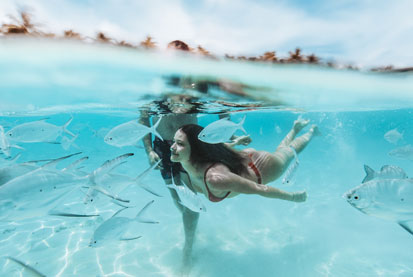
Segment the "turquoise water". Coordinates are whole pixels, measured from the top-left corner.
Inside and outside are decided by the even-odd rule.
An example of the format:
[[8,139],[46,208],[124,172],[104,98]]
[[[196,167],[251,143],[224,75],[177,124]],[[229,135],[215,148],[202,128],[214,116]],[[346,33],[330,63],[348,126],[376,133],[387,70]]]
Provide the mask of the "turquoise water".
[[[1,169],[28,161],[56,158],[81,151],[77,157],[72,157],[58,164],[59,170],[83,156],[90,157],[80,165],[83,172],[90,173],[106,161],[126,153],[135,153],[125,163],[115,169],[115,173],[135,177],[149,166],[144,150],[139,147],[118,148],[104,143],[103,138],[111,128],[138,117],[140,108],[165,93],[182,93],[199,97],[204,106],[203,114],[198,115],[200,125],[205,126],[219,117],[214,113],[225,110],[231,112],[231,119],[236,123],[246,114],[245,128],[252,138],[250,147],[273,152],[299,115],[318,125],[323,135],[314,139],[300,155],[300,164],[291,184],[283,185],[280,179],[270,184],[288,191],[307,190],[309,197],[305,204],[243,195],[214,204],[203,199],[208,211],[200,216],[190,276],[413,276],[412,236],[395,223],[365,215],[350,206],[342,197],[343,193],[360,184],[365,175],[362,165],[366,164],[378,171],[385,163],[403,168],[410,177],[413,173],[413,153],[407,160],[389,155],[390,151],[413,143],[413,74],[385,74],[339,70],[305,66],[279,66],[206,60],[154,52],[138,52],[134,50],[42,41],[0,40],[0,124],[7,130],[22,123],[46,118],[47,122],[60,126],[73,117],[68,129],[79,137],[69,149],[64,149],[61,144],[39,143],[20,143],[22,149],[12,148],[10,156],[21,155],[15,162],[0,155]],[[98,194],[93,203],[83,204],[85,189],[77,186],[59,201],[34,209],[18,211],[5,204],[2,198],[0,229],[0,270],[2,276],[27,276],[29,272],[3,256],[13,256],[48,276],[178,276],[184,237],[180,213],[175,207],[159,173],[156,169],[140,181],[163,197],[156,197],[134,184],[111,182],[106,188],[131,201],[130,208],[122,212],[122,216],[133,218],[148,201],[155,200],[147,215],[160,224],[131,224],[127,234],[143,237],[130,241],[107,240],[101,248],[92,248],[88,246],[95,229],[120,208],[107,197]],[[206,96],[192,89],[172,86],[165,83],[165,77],[171,75],[213,80],[225,78],[249,85],[244,97],[235,96],[215,88]],[[73,218],[46,215],[50,208],[68,212],[100,215],[99,217]],[[251,111],[216,104],[217,99],[239,104],[260,103],[263,107]],[[396,143],[389,143],[383,134],[396,128],[404,136]],[[23,199],[33,207],[45,198],[34,196]]]

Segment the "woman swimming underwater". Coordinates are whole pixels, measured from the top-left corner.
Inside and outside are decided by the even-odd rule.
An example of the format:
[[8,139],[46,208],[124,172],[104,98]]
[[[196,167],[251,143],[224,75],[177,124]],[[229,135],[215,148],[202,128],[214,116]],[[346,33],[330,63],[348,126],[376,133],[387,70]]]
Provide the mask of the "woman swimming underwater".
[[250,148],[239,151],[233,149],[221,143],[215,144],[210,144],[200,141],[197,137],[204,127],[194,124],[184,125],[175,133],[174,142],[171,147],[171,161],[180,163],[188,174],[192,189],[206,195],[210,201],[215,202],[241,194],[256,194],[264,197],[280,199],[297,202],[304,202],[307,197],[306,191],[294,192],[289,192],[265,185],[280,177],[285,171],[295,155],[303,150],[315,135],[319,134],[317,126],[313,125],[308,132],[299,137],[295,137],[310,121],[299,119],[294,122],[293,127],[274,152],[260,151]]

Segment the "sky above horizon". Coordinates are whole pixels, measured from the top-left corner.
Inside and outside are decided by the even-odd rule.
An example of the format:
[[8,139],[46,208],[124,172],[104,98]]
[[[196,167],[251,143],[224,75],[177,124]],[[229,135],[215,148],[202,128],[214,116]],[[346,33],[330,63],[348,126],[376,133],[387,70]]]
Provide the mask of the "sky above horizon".
[[323,0],[278,0],[206,0],[198,1],[182,0],[154,1],[114,0],[0,0],[0,24],[11,22],[9,15],[18,16],[19,11],[23,9],[29,11],[33,16],[33,21],[41,30],[61,34],[66,30],[71,29],[82,34],[94,37],[97,32],[103,32],[111,37],[137,44],[148,35],[152,36],[160,48],[165,48],[168,42],[178,39],[185,41],[192,47],[200,45],[214,54],[222,55],[226,54],[235,55],[257,56],[267,51],[274,51],[282,58],[299,46],[306,55],[314,53],[325,61],[333,60],[340,63],[351,64],[364,67],[392,65],[399,67],[413,66],[413,22],[411,15],[413,8],[413,1],[407,0],[390,1],[384,0],[337,0],[333,1]]

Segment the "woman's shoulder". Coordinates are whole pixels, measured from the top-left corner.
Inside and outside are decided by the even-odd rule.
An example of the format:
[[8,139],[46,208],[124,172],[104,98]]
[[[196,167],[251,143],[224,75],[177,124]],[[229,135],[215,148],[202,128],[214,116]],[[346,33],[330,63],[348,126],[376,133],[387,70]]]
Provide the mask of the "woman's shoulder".
[[215,163],[211,163],[205,166],[204,173],[204,177],[206,178],[211,176],[215,174],[221,173],[225,173],[230,171],[229,167],[222,163],[218,162],[213,162]]
[[205,170],[204,177],[203,181],[212,189],[217,189],[219,190],[224,188],[227,182],[228,174],[229,173],[231,172],[229,168],[225,165],[217,162],[217,163],[210,164]]

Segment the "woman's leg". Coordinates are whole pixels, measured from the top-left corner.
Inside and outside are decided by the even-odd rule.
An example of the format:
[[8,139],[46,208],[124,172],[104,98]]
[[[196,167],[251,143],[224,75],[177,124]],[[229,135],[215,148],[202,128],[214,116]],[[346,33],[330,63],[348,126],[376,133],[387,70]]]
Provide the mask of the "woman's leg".
[[[194,212],[179,203],[177,203],[182,213],[183,224],[184,228],[185,239],[184,243],[182,261],[181,272],[184,276],[188,275],[191,269],[192,263],[192,253],[193,245],[195,241],[196,233],[197,226],[199,218],[199,213]],[[181,182],[185,182],[186,184],[190,184],[189,176],[187,174],[183,174],[179,173],[179,182],[176,183],[181,185]],[[176,197],[179,199],[179,196]]]
[[273,181],[280,177],[285,171],[288,167],[289,163],[295,158],[294,152],[299,153],[304,149],[315,135],[319,135],[318,129],[316,125],[313,125],[308,132],[301,136],[295,139],[298,130],[300,130],[309,123],[306,121],[304,126],[296,121],[293,128],[282,142],[283,144],[278,147],[274,153],[269,153],[261,154],[263,159],[257,158],[256,163],[263,176],[262,177],[265,184]]
[[292,128],[286,136],[281,142],[277,148],[278,149],[279,148],[288,147],[292,141],[293,141],[296,136],[309,122],[309,120],[305,120],[300,118],[296,120],[295,120]]
[[[199,213],[194,212],[187,208],[183,206],[178,202],[179,198],[175,190],[171,189],[170,190],[175,206],[181,211],[182,215],[184,231],[185,238],[184,243],[182,259],[181,270],[182,274],[186,276],[189,272],[191,268],[192,258],[192,251],[195,238],[196,231],[199,218]],[[168,184],[172,184],[171,179],[170,182],[164,182]]]
[[298,153],[299,153],[306,147],[313,137],[313,136],[317,136],[321,134],[320,133],[317,126],[316,125],[312,125],[309,131],[303,135],[297,138],[296,138],[291,142],[289,146],[294,148],[294,150]]
[[183,273],[189,273],[191,268],[192,260],[192,252],[193,246],[195,239],[195,235],[199,217],[199,213],[194,212],[187,208],[183,206],[183,218],[185,237],[185,241],[183,249],[182,265],[181,269]]

